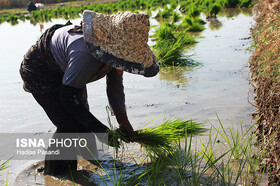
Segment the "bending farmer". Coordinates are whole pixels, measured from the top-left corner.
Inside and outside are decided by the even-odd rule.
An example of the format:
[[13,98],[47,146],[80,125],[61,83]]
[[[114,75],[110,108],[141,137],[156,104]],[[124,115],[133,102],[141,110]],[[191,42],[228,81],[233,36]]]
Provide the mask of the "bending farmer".
[[[147,44],[149,28],[149,15],[124,12],[113,15],[106,15],[90,11],[83,12],[83,21],[81,26],[73,26],[69,22],[65,25],[55,25],[45,31],[37,42],[28,51],[25,56],[20,68],[20,73],[24,83],[24,90],[31,93],[35,99],[42,107],[54,125],[57,127],[56,134],[63,133],[75,133],[79,132],[84,133],[90,132],[101,133],[107,133],[108,127],[103,124],[93,115],[89,111],[87,100],[86,84],[100,79],[106,76],[107,91],[107,95],[110,106],[119,124],[120,129],[126,132],[132,141],[133,128],[127,117],[125,105],[125,99],[123,83],[123,71],[148,77],[154,76],[159,72],[159,68],[156,58]],[[45,173],[55,175],[67,170],[70,166],[74,171],[77,167],[76,153],[72,153],[73,155],[72,160],[62,161],[45,159]]]

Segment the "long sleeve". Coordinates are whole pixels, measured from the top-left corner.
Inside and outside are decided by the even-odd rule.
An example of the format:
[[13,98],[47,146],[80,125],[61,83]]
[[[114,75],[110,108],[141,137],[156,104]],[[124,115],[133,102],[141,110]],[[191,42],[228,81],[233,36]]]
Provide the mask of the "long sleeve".
[[60,94],[61,102],[64,106],[67,111],[72,114],[74,118],[82,124],[92,132],[101,133],[106,133],[108,129],[108,127],[103,124],[93,115],[92,115],[82,102],[82,93],[83,89],[80,89],[64,85],[61,88]]
[[112,111],[113,111],[114,114],[117,114],[126,113],[125,102],[125,98],[123,82],[123,76],[118,74],[115,69],[112,69],[107,75],[106,80],[107,86],[106,88],[108,100]]

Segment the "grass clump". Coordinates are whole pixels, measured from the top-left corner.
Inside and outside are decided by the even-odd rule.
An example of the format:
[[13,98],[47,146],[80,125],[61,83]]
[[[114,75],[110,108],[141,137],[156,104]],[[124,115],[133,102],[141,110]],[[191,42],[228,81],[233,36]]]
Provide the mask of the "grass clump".
[[155,39],[156,43],[153,47],[153,50],[159,61],[160,65],[167,66],[176,66],[187,65],[191,65],[191,60],[184,54],[184,50],[191,44],[193,44],[196,42],[194,38],[187,33],[181,32],[175,32],[172,27],[173,25],[166,24],[163,26],[159,27],[156,31],[156,32],[152,37]]

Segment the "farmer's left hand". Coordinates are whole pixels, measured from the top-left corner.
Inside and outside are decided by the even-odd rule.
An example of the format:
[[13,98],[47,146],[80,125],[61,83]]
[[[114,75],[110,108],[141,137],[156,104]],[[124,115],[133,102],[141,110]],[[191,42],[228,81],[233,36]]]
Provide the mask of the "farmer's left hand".
[[128,135],[130,141],[133,142],[134,140],[133,141],[133,136],[134,130],[128,119],[126,114],[124,113],[122,114],[116,114],[116,118],[119,124],[120,129],[126,132]]

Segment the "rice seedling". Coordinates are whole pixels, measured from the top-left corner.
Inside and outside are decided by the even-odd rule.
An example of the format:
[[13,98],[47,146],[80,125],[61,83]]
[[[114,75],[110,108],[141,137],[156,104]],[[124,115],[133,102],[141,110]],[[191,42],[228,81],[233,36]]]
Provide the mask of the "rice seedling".
[[5,21],[4,17],[0,15],[0,24],[4,22]]
[[241,0],[240,3],[240,7],[248,7],[252,6],[253,2],[253,0]]
[[[8,162],[9,164],[10,160],[5,161],[1,163],[1,160],[0,161],[1,165],[0,163],[0,171],[2,171],[8,168]],[[6,184],[4,185],[8,186],[9,174],[10,173],[7,173],[6,182],[5,181]]]
[[184,13],[185,11],[186,13],[187,7],[192,3],[189,1],[181,1],[179,5],[180,5],[180,6],[179,10]]
[[[187,133],[184,135],[186,136],[184,145],[182,146],[179,139],[169,149],[169,150],[159,156],[156,156],[152,153],[148,153],[149,161],[147,165],[147,171],[149,171],[145,178],[148,185],[160,185],[158,184],[167,185],[171,184],[196,185],[237,185],[242,183],[249,184],[253,183],[257,185],[261,182],[263,171],[256,171],[259,167],[259,160],[261,160],[265,151],[261,151],[261,153],[256,154],[254,143],[254,134],[249,133],[254,125],[240,134],[232,130],[230,134],[226,133],[223,126],[221,126],[217,129],[213,125],[209,132],[209,138],[207,142],[202,144],[202,150],[196,150],[192,148],[192,136],[187,139]],[[221,138],[230,139],[235,141],[233,146],[226,148],[227,142],[223,145],[219,142]],[[232,158],[236,151],[238,151],[238,160]],[[221,150],[217,151],[216,145],[221,146]],[[217,134],[213,137],[212,135],[213,131]],[[248,140],[243,140],[246,135]]]
[[176,9],[178,5],[178,2],[176,1],[171,1],[170,6],[171,9]]
[[9,160],[5,161],[0,164],[0,171],[2,171],[6,169],[7,167],[8,169],[8,166]]
[[191,32],[200,32],[204,30],[205,29],[203,25],[196,23],[192,24],[194,25],[189,26],[186,30],[186,31]]
[[180,14],[176,12],[174,12],[172,16],[172,22],[173,24],[178,22],[181,18]]
[[210,16],[216,18],[216,16],[221,10],[222,9],[220,5],[216,3],[212,4],[209,6],[209,12]]
[[[211,124],[216,134],[213,141],[210,131],[209,134],[209,139],[205,146],[201,141],[202,149],[199,153],[205,158],[206,162],[210,162],[209,165],[213,165],[212,167],[214,174],[218,179],[217,181],[221,183],[230,183],[236,185],[240,183],[249,183],[251,182],[257,185],[260,183],[263,175],[263,170],[260,170],[260,163],[267,149],[257,149],[254,144],[256,143],[256,137],[254,133],[251,133],[254,124],[248,129],[244,130],[241,124],[240,131],[229,128],[229,135],[226,131],[218,117],[218,119],[220,124],[218,128]],[[217,154],[214,149],[216,143],[222,149],[221,154],[217,157],[223,157],[218,159],[220,160],[215,162]],[[221,137],[224,140],[221,143]]]
[[224,0],[222,1],[225,7],[228,8],[233,8],[237,7],[238,3],[239,5],[239,0]]
[[194,17],[195,17],[199,16],[201,12],[199,8],[196,6],[192,4],[188,7],[187,13],[188,11],[189,16]]
[[[219,7],[224,8],[244,7],[248,7],[252,6],[253,2],[252,0],[221,0],[217,1],[213,0],[205,0],[197,1],[193,0],[181,1],[182,2],[167,0],[158,0],[154,1],[150,0],[146,1],[142,0],[131,1],[131,0],[122,0],[117,2],[101,3],[97,3],[87,4],[80,6],[76,6],[58,7],[51,10],[47,9],[32,11],[37,13],[32,13],[33,18],[28,17],[28,18],[21,15],[19,16],[21,20],[29,19],[30,20],[45,21],[49,21],[53,18],[57,18],[61,17],[65,19],[73,18],[77,18],[85,9],[92,10],[98,12],[110,14],[120,11],[128,11],[137,12],[137,10],[151,9],[155,10],[163,6],[170,5],[170,10],[165,9],[156,16],[159,18],[170,18],[172,15],[172,11],[177,8],[178,4],[180,6],[179,10],[184,13],[187,12],[189,16],[194,17],[199,16],[200,12],[207,11],[210,6],[211,14],[215,15],[219,8]],[[16,19],[15,17],[7,19],[4,17],[0,18],[0,23],[6,21],[7,21],[13,24],[17,24],[17,21],[11,21],[11,19]],[[17,15],[12,13],[8,14],[15,16]]]
[[189,32],[200,32],[204,30],[204,25],[206,22],[199,18],[194,18],[187,15],[187,16],[184,17],[182,23],[178,25],[178,30]]
[[157,15],[156,14],[155,18],[161,19],[159,18],[164,19],[170,18],[173,14],[174,13],[173,9],[169,9],[168,7],[163,7],[165,8],[161,11],[160,9]]
[[158,154],[162,152],[168,151],[177,140],[185,136],[185,134],[195,134],[205,131],[204,125],[200,123],[194,122],[193,120],[173,119],[175,120],[170,119],[172,120],[167,120],[163,122],[160,126],[147,128],[135,131],[134,135],[133,137],[135,142],[139,143],[148,150],[152,150],[153,153]]
[[158,59],[160,64],[166,66],[172,66],[189,65],[193,65],[193,64],[189,58],[184,54],[184,50],[190,45],[195,43],[196,42],[194,38],[188,34],[184,32],[175,32],[174,28],[180,28],[173,24],[169,24],[167,23],[157,29],[156,29],[155,33],[152,37],[155,39],[156,43],[153,47],[153,50]]

